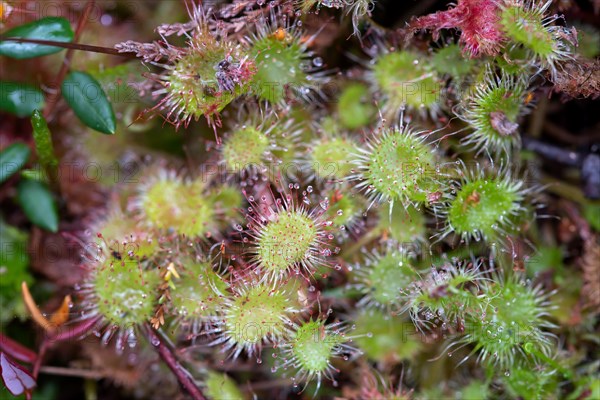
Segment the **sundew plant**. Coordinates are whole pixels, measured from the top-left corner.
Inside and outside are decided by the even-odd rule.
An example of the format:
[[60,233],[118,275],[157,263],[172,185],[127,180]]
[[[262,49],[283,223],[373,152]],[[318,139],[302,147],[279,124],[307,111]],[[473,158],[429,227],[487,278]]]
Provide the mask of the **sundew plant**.
[[0,246],[0,366],[2,399],[425,399],[599,399],[600,223],[599,6],[596,0],[480,0],[436,1],[334,0],[10,1],[0,1]]

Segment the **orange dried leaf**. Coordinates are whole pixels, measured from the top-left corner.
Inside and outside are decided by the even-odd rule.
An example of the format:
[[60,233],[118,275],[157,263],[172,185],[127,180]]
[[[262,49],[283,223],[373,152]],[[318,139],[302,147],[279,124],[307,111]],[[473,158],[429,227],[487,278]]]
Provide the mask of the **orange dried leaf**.
[[69,311],[71,304],[71,298],[68,294],[64,299],[61,305],[57,310],[51,317],[50,322],[53,326],[58,327],[63,325],[68,320],[69,316]]

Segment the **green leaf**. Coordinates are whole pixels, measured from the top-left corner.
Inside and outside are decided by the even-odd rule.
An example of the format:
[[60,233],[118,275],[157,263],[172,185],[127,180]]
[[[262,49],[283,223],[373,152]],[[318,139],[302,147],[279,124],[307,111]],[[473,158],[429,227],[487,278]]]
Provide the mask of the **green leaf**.
[[38,181],[25,179],[19,183],[17,191],[17,198],[24,212],[32,223],[42,228],[52,232],[57,232],[58,228],[58,216],[56,203],[52,194],[44,184]]
[[30,154],[30,150],[28,146],[23,143],[16,142],[10,145],[0,152],[0,183],[4,182],[7,179],[23,167],[26,163]]
[[21,176],[26,179],[36,180],[41,182],[44,183],[49,183],[48,175],[43,171],[39,168],[35,168],[29,169],[23,169],[21,172]]
[[33,129],[33,136],[35,143],[37,152],[41,165],[49,176],[53,176],[58,165],[58,162],[55,156],[52,142],[51,133],[48,127],[45,119],[40,111],[36,110],[32,113],[31,122]]
[[583,214],[588,222],[596,231],[600,232],[600,204],[585,204],[584,207]]
[[20,295],[21,281],[31,282],[31,278],[27,272],[27,267],[29,263],[29,257],[27,252],[28,234],[8,224],[0,217],[0,237],[2,237],[2,242],[3,250],[0,256],[0,288],[2,288],[3,295],[10,297]]
[[[1,36],[5,37],[22,38],[54,41],[59,42],[72,42],[74,33],[68,20],[60,17],[47,17],[10,29]],[[21,43],[14,41],[5,41],[0,41],[0,55],[4,55],[12,58],[23,59],[41,56],[56,53],[62,50],[60,47],[30,43]]]
[[44,96],[41,90],[31,85],[27,84],[12,82],[4,82],[0,82],[0,110],[13,114],[19,117],[29,117],[35,109],[42,109],[44,105]]
[[84,124],[93,129],[106,134],[114,134],[116,130],[116,122],[114,112],[111,105],[99,83],[89,74],[82,72],[70,72],[62,84],[62,95],[78,117]]

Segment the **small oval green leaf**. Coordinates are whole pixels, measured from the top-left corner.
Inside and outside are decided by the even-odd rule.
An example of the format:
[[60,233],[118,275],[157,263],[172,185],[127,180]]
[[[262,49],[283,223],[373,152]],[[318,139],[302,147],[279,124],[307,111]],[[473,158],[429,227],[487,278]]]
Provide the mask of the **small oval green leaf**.
[[54,197],[45,184],[35,180],[23,179],[19,184],[17,190],[17,199],[25,214],[32,223],[42,228],[52,232],[57,232],[58,228],[58,215],[56,203]]
[[62,84],[62,95],[78,117],[84,124],[93,129],[106,134],[114,134],[116,130],[116,122],[114,112],[112,106],[108,100],[105,93],[99,83],[90,74],[75,71],[68,74]]
[[[74,37],[74,33],[68,20],[60,17],[46,17],[33,22],[18,26],[4,33],[3,37],[35,39],[42,40],[47,40],[59,42],[71,42]],[[0,54],[17,59],[23,59],[41,56],[56,53],[64,49],[60,47],[30,43],[21,43],[14,41],[2,40],[0,43]]]
[[31,85],[22,83],[1,81],[0,84],[0,110],[13,114],[19,117],[27,117],[31,116],[32,112],[37,109],[42,109],[44,106],[44,96],[41,90]]
[[10,145],[0,152],[0,183],[4,182],[7,179],[23,167],[29,158],[30,150],[26,144],[17,142]]

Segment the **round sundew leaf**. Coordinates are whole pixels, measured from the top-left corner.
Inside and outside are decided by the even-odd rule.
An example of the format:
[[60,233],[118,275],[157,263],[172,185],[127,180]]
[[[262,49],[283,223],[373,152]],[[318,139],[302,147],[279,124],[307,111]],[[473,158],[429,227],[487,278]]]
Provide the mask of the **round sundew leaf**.
[[250,288],[248,291],[237,296],[227,311],[227,316],[225,322],[226,327],[232,338],[235,342],[241,345],[255,345],[269,337],[278,336],[282,333],[285,326],[285,320],[287,316],[287,310],[290,305],[290,301],[283,292],[271,289],[265,286],[260,285]]
[[332,334],[326,330],[323,321],[311,321],[305,323],[297,329],[291,341],[292,352],[300,369],[314,374],[323,373],[329,368],[329,361],[334,354],[334,350],[335,346],[343,342],[341,335]]
[[153,270],[145,270],[138,261],[123,254],[118,258],[111,257],[103,263],[98,265],[93,277],[93,282],[98,312],[110,323],[123,328],[130,328],[148,321],[154,315],[155,301],[155,291],[160,281],[159,275]]
[[172,229],[179,234],[191,237],[200,237],[207,233],[212,226],[215,212],[213,204],[209,197],[204,195],[203,186],[199,180],[188,184],[178,181],[161,180],[152,185],[143,195],[142,208],[149,223],[160,229]]
[[268,223],[262,230],[258,243],[257,251],[261,266],[270,272],[281,273],[285,271],[291,266],[302,262],[311,256],[310,252],[315,244],[317,237],[317,228],[312,220],[308,216],[296,211],[287,212],[283,211],[277,214],[277,219]]
[[542,13],[536,10],[528,10],[519,6],[509,6],[502,9],[500,22],[504,31],[510,39],[533,51],[537,55],[541,57],[546,57],[552,54],[555,48],[555,44],[552,35],[544,26]]
[[432,62],[432,66],[441,74],[445,74],[449,75],[454,79],[460,79],[466,77],[471,71],[475,65],[475,63],[473,59],[463,56],[462,50],[459,45],[455,44],[445,46],[438,50],[433,57]]
[[235,381],[225,374],[223,373],[212,371],[208,371],[207,377],[204,381],[205,391],[204,389],[205,394],[209,400],[244,400],[245,398],[236,385]]
[[[46,17],[11,29],[3,33],[3,37],[34,39],[46,40],[58,42],[72,42],[74,34],[67,19],[59,17]],[[18,59],[24,59],[52,54],[65,49],[60,47],[30,43],[22,43],[14,41],[5,41],[0,41],[0,55],[6,56]]]
[[371,186],[379,193],[392,200],[402,200],[407,198],[414,201],[425,201],[427,192],[435,192],[435,179],[430,179],[434,169],[434,158],[433,151],[424,144],[417,138],[407,133],[397,131],[382,137],[371,152],[370,163],[365,174]]
[[367,278],[367,284],[370,296],[379,304],[388,305],[394,304],[403,291],[407,289],[410,285],[418,276],[416,272],[409,264],[406,256],[401,253],[391,253],[376,261],[374,265],[372,266]]
[[57,232],[59,221],[56,202],[52,194],[44,183],[34,180],[28,179],[24,179],[19,182],[17,189],[17,195],[18,201],[22,208],[25,214],[32,223],[51,232]]
[[528,352],[538,352],[551,345],[541,328],[547,324],[543,319],[545,309],[543,297],[528,285],[516,279],[510,278],[503,282],[487,287],[482,297],[488,302],[488,311],[482,314],[478,313],[466,314],[466,322],[471,328],[468,341],[476,344],[486,354],[495,356],[487,361],[505,366],[511,365],[514,356],[523,348]]
[[[170,73],[166,78],[165,87],[168,93],[163,109],[168,111],[178,110],[172,114],[168,113],[168,119],[179,125],[204,116],[208,117],[220,112],[232,101],[239,96],[247,93],[250,89],[250,84],[255,71],[255,66],[253,62],[240,62],[246,57],[236,49],[227,48],[227,41],[217,40],[206,29],[202,29],[193,39],[191,47],[195,50],[187,53],[177,61]],[[219,66],[220,63],[227,59],[231,59],[230,64],[240,64],[235,69],[235,78],[224,78],[228,81],[227,88],[222,87],[224,82],[218,78]]]
[[427,107],[437,103],[439,96],[440,86],[435,77],[430,73],[425,70],[423,57],[411,52],[402,51],[384,54],[379,57],[373,67],[373,73],[379,89],[385,94],[391,104],[399,107],[403,105],[407,105],[418,109],[423,106]]
[[114,134],[116,131],[116,121],[114,111],[101,86],[92,76],[84,72],[79,72],[75,71],[69,73],[61,85],[62,95],[80,120],[87,126],[95,130],[105,134]]
[[515,192],[493,180],[476,180],[463,186],[457,194],[455,199],[451,203],[448,215],[448,222],[458,234],[480,232],[487,238],[494,236],[499,225],[503,225],[504,220],[511,218],[511,215],[519,206],[520,195]]
[[180,279],[175,279],[175,288],[171,290],[171,302],[176,312],[183,317],[192,318],[199,318],[213,316],[220,307],[219,297],[227,291],[228,285],[217,274],[209,263],[185,260],[182,262],[184,269],[179,271]]
[[350,161],[352,153],[356,152],[356,144],[349,139],[341,138],[335,138],[329,139],[323,138],[313,146],[311,154],[313,164],[312,166],[319,177],[326,179],[341,179],[349,175],[354,167]]
[[404,359],[409,359],[415,355],[422,347],[422,343],[419,339],[415,326],[412,322],[406,322],[397,317],[388,314],[380,310],[372,309],[374,310],[362,310],[355,318],[356,329],[353,333],[356,337],[355,342],[365,353],[369,359],[380,361]]
[[[503,87],[495,88],[476,100],[475,125],[479,127],[478,134],[491,136],[496,140],[511,142],[515,140],[514,133],[509,134],[505,129],[510,126],[518,126],[517,121],[523,105],[522,98],[525,90],[515,87],[513,91]],[[498,119],[498,114],[501,119]]]
[[286,88],[299,88],[305,86],[308,82],[306,73],[303,71],[302,66],[304,55],[301,45],[295,39],[285,40],[280,40],[274,35],[263,38],[254,43],[251,52],[255,59],[257,70],[253,81],[252,88],[256,95],[265,100],[275,103],[282,101],[286,95]]
[[41,110],[44,106],[44,97],[43,93],[40,89],[28,84],[2,81],[0,84],[0,110],[13,114],[19,117],[30,117],[34,110]]
[[31,153],[30,149],[26,144],[17,142],[8,146],[0,152],[0,184],[13,175],[25,165]]
[[335,226],[339,227],[351,224],[352,220],[359,214],[363,212],[365,208],[364,200],[356,195],[347,194],[333,202],[331,202],[326,214],[328,216],[328,220],[331,220]]
[[390,203],[382,203],[379,209],[379,227],[388,231],[391,237],[399,243],[407,243],[424,238],[426,233],[426,228],[425,217],[422,212],[415,207],[411,205],[407,207],[395,207],[390,211]]
[[357,83],[350,85],[344,89],[339,98],[338,107],[338,112],[341,124],[350,129],[356,129],[369,124],[376,111],[374,106],[367,102],[371,98],[368,88],[364,85]]
[[[556,373],[556,371],[550,368],[542,369],[537,369],[528,363],[522,361],[520,362],[511,363],[510,370],[502,375],[503,384],[511,398],[519,398],[525,400],[534,400],[546,398],[554,398],[555,393],[561,379],[561,375]],[[591,393],[588,398],[593,399],[598,398],[598,396]],[[595,379],[596,383],[599,380]]]
[[142,259],[153,256],[159,248],[159,244],[157,239],[151,230],[143,229],[135,219],[125,216],[122,212],[113,213],[101,224],[97,228],[95,234],[99,233],[103,235],[95,241],[101,246],[106,243],[110,248],[122,249],[124,253],[131,254],[134,258]]
[[223,145],[223,155],[227,168],[235,172],[263,166],[265,153],[269,148],[269,138],[263,133],[252,127],[248,127],[236,131],[230,136],[227,139]]

